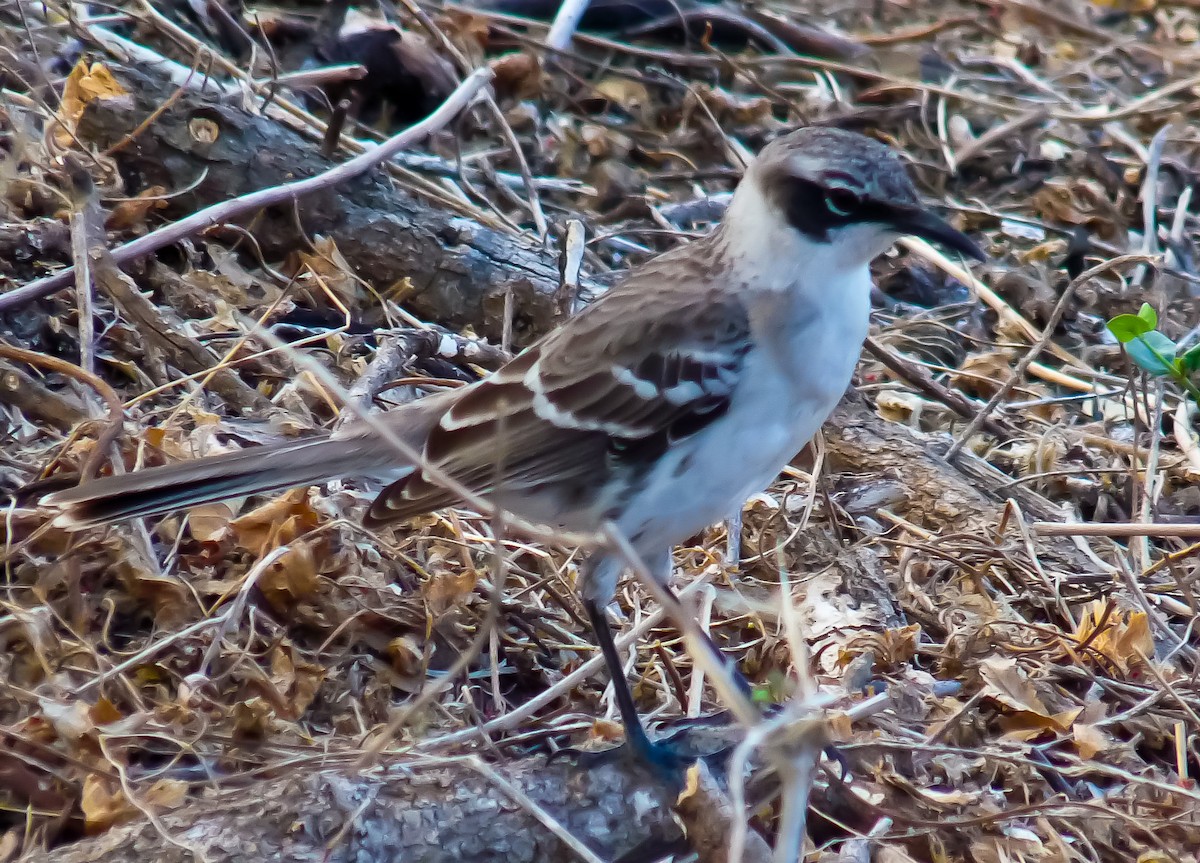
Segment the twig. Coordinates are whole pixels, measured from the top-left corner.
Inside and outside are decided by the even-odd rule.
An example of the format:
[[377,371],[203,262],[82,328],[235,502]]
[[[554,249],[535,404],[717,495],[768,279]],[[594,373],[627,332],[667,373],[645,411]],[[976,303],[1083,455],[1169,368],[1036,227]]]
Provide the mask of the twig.
[[[599,672],[605,667],[604,658],[598,653],[550,687],[509,712],[476,728],[470,728],[418,742],[414,747],[421,751],[465,744],[477,738],[510,730],[558,699],[585,680]],[[666,609],[660,606],[647,615],[634,627],[616,638],[616,645],[619,651],[625,649],[652,628],[660,624],[667,615]],[[680,598],[687,597],[709,583],[709,575],[702,574],[684,587],[679,593]]]
[[[1142,252],[1148,256],[1157,254],[1159,250],[1157,232],[1158,184],[1162,154],[1171,125],[1167,123],[1153,137],[1149,146],[1145,173],[1141,189],[1143,227]],[[1141,286],[1145,278],[1146,270],[1145,266],[1139,266],[1132,277],[1133,286]]]
[[49,423],[65,431],[89,416],[86,406],[69,392],[55,392],[43,384],[40,380],[6,361],[0,360],[0,403],[11,405],[31,418]]
[[109,449],[120,433],[123,421],[123,408],[122,401],[110,385],[97,376],[89,373],[77,366],[61,359],[0,343],[0,357],[55,371],[80,381],[95,390],[108,407],[109,415],[105,427],[97,437],[95,447],[82,467],[81,475],[84,480],[94,477]]
[[93,291],[92,277],[88,252],[93,243],[105,239],[99,200],[90,176],[82,164],[72,156],[68,156],[66,162],[67,172],[70,179],[72,208],[70,224],[72,259],[74,263],[77,309],[80,367],[87,374],[94,375],[95,338]]
[[589,5],[590,0],[564,0],[557,12],[545,41],[547,47],[556,51],[563,51],[569,46],[581,20]]
[[947,461],[953,461],[966,443],[980,429],[991,413],[1024,376],[1030,365],[1041,353],[1049,343],[1078,287],[1104,273],[1130,262],[1149,262],[1157,257],[1144,254],[1130,254],[1116,257],[1090,268],[1068,284],[1055,306],[1040,336],[1018,363],[1009,377],[965,428],[946,454]]
[[1178,524],[1147,522],[1143,523],[1043,522],[1034,522],[1029,526],[1035,535],[1044,537],[1063,536],[1123,538],[1140,537],[1181,538],[1200,538],[1200,523],[1184,523]]
[[[424,120],[350,160],[313,177],[256,191],[238,198],[213,205],[112,250],[113,260],[119,265],[123,265],[203,230],[271,206],[295,202],[305,195],[343,183],[363,173],[444,126],[460,112],[493,77],[490,69],[482,68],[468,76],[437,110]],[[0,296],[0,311],[5,311],[54,292],[69,283],[74,277],[73,267],[65,269]]]
[[925,394],[947,406],[957,414],[965,419],[971,419],[982,415],[984,419],[984,427],[991,433],[1001,438],[1009,437],[1013,432],[988,416],[978,413],[973,402],[956,390],[949,389],[936,381],[924,366],[909,360],[889,346],[884,344],[873,336],[868,336],[865,342],[866,350],[904,381]]
[[240,622],[250,597],[263,574],[281,558],[291,550],[290,545],[284,544],[276,547],[258,561],[243,578],[235,600],[220,617],[217,629],[196,671],[188,675],[188,681],[193,684],[208,679],[210,665],[214,662],[220,653],[223,640]]
[[570,219],[567,223],[560,263],[560,283],[557,301],[558,313],[565,317],[573,313],[579,290],[580,272],[586,247],[585,236],[585,227],[579,219]]

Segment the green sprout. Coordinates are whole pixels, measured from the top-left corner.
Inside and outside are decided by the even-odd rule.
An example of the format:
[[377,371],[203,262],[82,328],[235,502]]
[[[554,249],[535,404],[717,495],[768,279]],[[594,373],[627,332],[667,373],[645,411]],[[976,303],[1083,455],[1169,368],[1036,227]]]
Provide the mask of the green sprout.
[[1156,311],[1148,303],[1143,303],[1137,314],[1124,314],[1116,316],[1107,323],[1108,329],[1124,347],[1136,365],[1154,377],[1168,377],[1184,388],[1196,403],[1200,405],[1200,390],[1192,381],[1192,377],[1200,368],[1200,344],[1178,356],[1178,346],[1167,336],[1157,330],[1158,318]]

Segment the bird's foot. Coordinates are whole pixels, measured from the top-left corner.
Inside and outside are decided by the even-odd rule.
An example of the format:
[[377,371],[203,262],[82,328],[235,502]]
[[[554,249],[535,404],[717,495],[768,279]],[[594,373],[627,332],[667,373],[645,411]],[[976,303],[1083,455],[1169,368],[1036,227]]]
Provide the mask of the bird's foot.
[[669,787],[678,788],[683,786],[685,770],[699,758],[696,754],[674,744],[670,738],[652,741],[639,726],[634,734],[627,733],[626,740],[617,746],[601,750],[566,749],[559,752],[554,757],[570,754],[581,767],[592,769],[618,762],[648,771]]

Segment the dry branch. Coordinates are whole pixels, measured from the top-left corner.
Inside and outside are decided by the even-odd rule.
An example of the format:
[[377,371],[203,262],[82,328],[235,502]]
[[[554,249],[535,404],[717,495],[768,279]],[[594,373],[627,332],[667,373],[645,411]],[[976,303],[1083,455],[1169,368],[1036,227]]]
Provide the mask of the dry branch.
[[[482,322],[488,336],[500,336],[505,296],[511,292],[515,300],[517,333],[545,329],[554,320],[554,297],[559,285],[556,262],[530,239],[497,231],[427,203],[400,188],[375,171],[307,196],[302,207],[284,206],[262,209],[252,221],[253,232],[265,255],[281,256],[306,245],[315,234],[331,238],[352,268],[382,291],[407,282],[406,304],[417,313],[453,326]],[[172,199],[167,215],[174,218],[269,187],[320,174],[332,167],[315,146],[296,132],[268,118],[209,96],[187,93],[137,134],[136,146],[125,146],[114,157],[125,176],[138,176],[144,184],[191,190]],[[78,136],[102,151],[124,140],[173,94],[171,87],[134,69],[121,72],[134,100],[93,101],[79,124]]]
[[[574,863],[580,858],[543,823],[547,815],[603,860],[615,860],[644,844],[660,851],[689,847],[674,814],[675,792],[653,776],[619,758],[604,758],[602,764],[581,766],[571,754],[548,762],[540,756],[504,764],[500,784],[487,775],[491,770],[475,759],[408,759],[358,775],[347,769],[301,770],[281,779],[215,795],[158,817],[165,835],[145,819],[112,829],[100,836],[26,859],[42,863],[210,861],[272,860],[377,863],[459,863]],[[710,800],[721,795],[716,783],[704,786]],[[514,799],[513,787],[527,800]]]

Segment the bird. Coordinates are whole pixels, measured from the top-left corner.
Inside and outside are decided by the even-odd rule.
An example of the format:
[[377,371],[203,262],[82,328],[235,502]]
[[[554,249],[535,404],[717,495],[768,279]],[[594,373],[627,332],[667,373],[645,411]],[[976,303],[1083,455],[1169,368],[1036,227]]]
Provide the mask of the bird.
[[[900,152],[873,137],[832,126],[804,126],[775,138],[748,164],[720,224],[709,233],[633,268],[605,294],[490,374],[464,387],[434,393],[384,413],[379,420],[423,458],[414,465],[362,420],[325,436],[289,440],[93,480],[40,498],[56,525],[76,529],[346,477],[368,478],[384,485],[364,516],[372,528],[395,523],[458,503],[458,494],[438,481],[437,472],[526,522],[586,535],[614,526],[664,587],[672,576],[672,548],[723,519],[767,486],[816,433],[850,385],[869,325],[872,261],[905,235],[915,235],[976,260],[986,260],[977,243],[922,204]],[[606,618],[626,559],[601,546],[580,565],[578,590],[612,679],[627,744],[638,755],[657,761],[664,755],[643,728]]]

